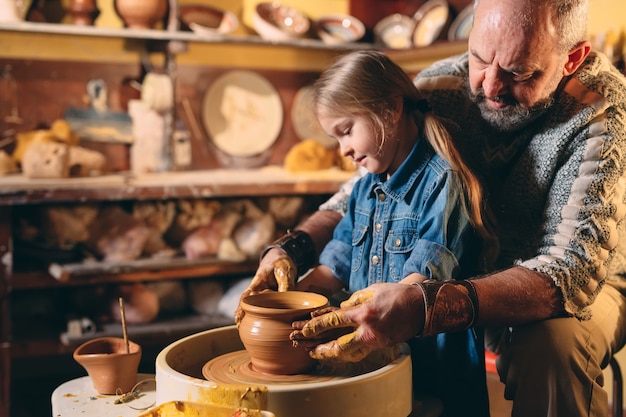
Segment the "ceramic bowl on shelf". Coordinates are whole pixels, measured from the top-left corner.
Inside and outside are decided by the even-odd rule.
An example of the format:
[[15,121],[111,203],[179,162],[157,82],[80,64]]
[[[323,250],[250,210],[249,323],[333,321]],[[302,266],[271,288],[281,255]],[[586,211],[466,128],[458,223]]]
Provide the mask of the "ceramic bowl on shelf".
[[359,41],[365,34],[366,30],[364,24],[356,17],[344,14],[330,14],[320,17],[316,22],[316,32],[318,36],[324,43],[332,45]]
[[286,6],[278,2],[275,1],[271,2],[260,2],[255,8],[253,19],[253,25],[254,29],[263,39],[273,41],[282,41],[296,39],[304,37],[310,29],[311,23],[309,18],[306,14],[295,8]]
[[452,22],[448,31],[448,40],[451,41],[464,40],[469,38],[469,34],[472,28],[473,24],[473,16],[474,8],[472,3],[461,10],[461,11],[455,18]]
[[449,20],[450,16],[449,3],[445,0],[429,0],[420,7],[414,15],[415,26],[412,35],[412,42],[413,46],[420,47],[431,45],[434,41],[438,39]]
[[415,27],[415,21],[409,16],[397,13],[385,17],[376,24],[373,30],[378,43],[382,43],[386,47],[392,49],[404,49],[412,47],[412,37]]
[[233,13],[213,7],[197,4],[190,4],[180,6],[180,20],[185,26],[200,36],[208,36],[229,34],[238,28],[239,24],[239,20]]

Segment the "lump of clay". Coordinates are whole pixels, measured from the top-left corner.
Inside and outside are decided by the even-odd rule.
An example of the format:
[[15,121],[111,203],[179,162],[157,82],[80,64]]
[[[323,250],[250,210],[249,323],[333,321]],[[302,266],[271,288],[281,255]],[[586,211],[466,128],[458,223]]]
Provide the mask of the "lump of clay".
[[13,159],[18,163],[22,163],[23,157],[26,151],[32,144],[42,142],[54,142],[64,144],[70,146],[78,145],[79,139],[78,135],[72,131],[68,122],[62,119],[57,119],[52,124],[50,129],[41,129],[17,133],[16,137],[17,145],[12,154]]
[[285,157],[284,164],[285,169],[291,172],[297,172],[323,170],[332,168],[335,164],[336,158],[336,150],[327,148],[314,139],[307,139],[293,146],[289,151]]
[[236,228],[233,233],[233,238],[238,248],[246,255],[251,258],[259,255],[265,247],[271,243],[274,238],[275,232],[275,223],[271,214],[267,213],[257,218],[248,218],[243,220]]
[[268,201],[268,211],[274,218],[277,224],[283,227],[287,228],[291,227],[297,223],[304,212],[306,208],[304,198],[299,196],[273,196]]
[[118,206],[110,206],[102,209],[100,214],[90,226],[88,245],[94,252],[102,256],[104,262],[123,262],[138,259],[142,254],[147,241],[150,235],[150,231],[146,225],[135,219],[128,213]]
[[187,236],[181,245],[181,248],[187,259],[197,259],[208,256],[216,256],[219,252],[221,242],[232,235],[232,232],[236,226],[242,219],[242,214],[235,211],[221,211],[207,224],[199,227]]
[[71,176],[77,176],[81,177],[90,176],[101,175],[106,161],[106,159],[103,154],[97,151],[88,149],[78,146],[71,146],[69,149],[69,171]]
[[114,320],[121,322],[121,313],[119,301],[119,297],[123,298],[126,323],[135,324],[143,324],[151,322],[157,317],[160,310],[159,298],[157,293],[143,284],[139,283],[120,285],[115,298],[110,301],[110,312]]
[[56,119],[50,127],[50,131],[54,137],[56,141],[72,146],[77,145],[79,141],[79,137],[77,133],[72,130],[69,124],[66,120],[62,119]]
[[192,281],[188,283],[190,307],[197,313],[204,315],[213,315],[217,312],[220,299],[221,299],[224,294],[224,288],[222,283],[216,279],[208,279],[206,280]]
[[18,163],[22,164],[25,153],[33,143],[50,142],[64,143],[57,140],[53,133],[49,130],[41,129],[37,130],[17,133],[16,137],[17,143],[16,147],[12,154],[13,159]]
[[0,150],[0,175],[5,175],[19,172],[17,165],[13,159],[9,154],[2,150]]
[[22,163],[22,171],[25,176],[29,178],[65,178],[69,177],[69,147],[65,144],[53,142],[34,142],[24,152]]

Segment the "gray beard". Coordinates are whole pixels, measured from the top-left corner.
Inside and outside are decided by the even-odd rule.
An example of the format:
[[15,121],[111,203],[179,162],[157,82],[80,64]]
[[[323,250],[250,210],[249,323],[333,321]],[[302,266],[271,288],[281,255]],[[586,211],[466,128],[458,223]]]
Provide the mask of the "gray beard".
[[482,90],[475,94],[468,88],[471,100],[476,103],[481,113],[482,118],[491,126],[498,131],[507,132],[515,131],[528,125],[544,114],[551,107],[554,102],[553,95],[547,98],[530,107],[525,107],[514,101],[514,99],[502,98],[502,101],[506,102],[507,106],[501,109],[494,108],[486,103],[486,98]]

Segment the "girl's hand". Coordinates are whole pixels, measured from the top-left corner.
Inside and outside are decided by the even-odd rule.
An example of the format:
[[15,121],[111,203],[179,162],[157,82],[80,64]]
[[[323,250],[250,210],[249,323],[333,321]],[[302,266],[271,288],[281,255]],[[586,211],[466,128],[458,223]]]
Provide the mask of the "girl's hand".
[[[293,261],[288,257],[280,249],[271,249],[261,261],[255,275],[247,289],[244,290],[240,298],[240,302],[247,296],[270,290],[282,292],[295,289],[296,267]],[[235,322],[238,326],[245,314],[239,305],[235,313]]]

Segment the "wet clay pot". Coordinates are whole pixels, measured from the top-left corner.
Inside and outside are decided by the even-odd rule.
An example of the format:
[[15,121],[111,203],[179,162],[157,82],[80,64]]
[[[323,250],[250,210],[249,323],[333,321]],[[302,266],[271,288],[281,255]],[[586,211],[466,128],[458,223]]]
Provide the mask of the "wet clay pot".
[[125,24],[130,29],[153,29],[156,24],[165,17],[168,6],[167,0],[114,0],[115,7],[117,14],[121,17]]
[[319,294],[295,291],[270,292],[248,296],[242,300],[241,306],[245,314],[239,326],[239,336],[250,357],[252,367],[256,372],[283,375],[292,375],[304,373],[313,369],[316,363],[302,347],[295,348],[288,336],[293,330],[291,325],[293,321],[310,318],[310,313],[315,310],[328,305],[327,298]]
[[84,367],[91,379],[95,390],[100,394],[129,393],[137,382],[138,368],[142,353],[141,346],[129,340],[129,353],[127,353],[126,344],[123,338],[111,337],[102,337],[87,341],[75,349],[73,357],[78,363]]

